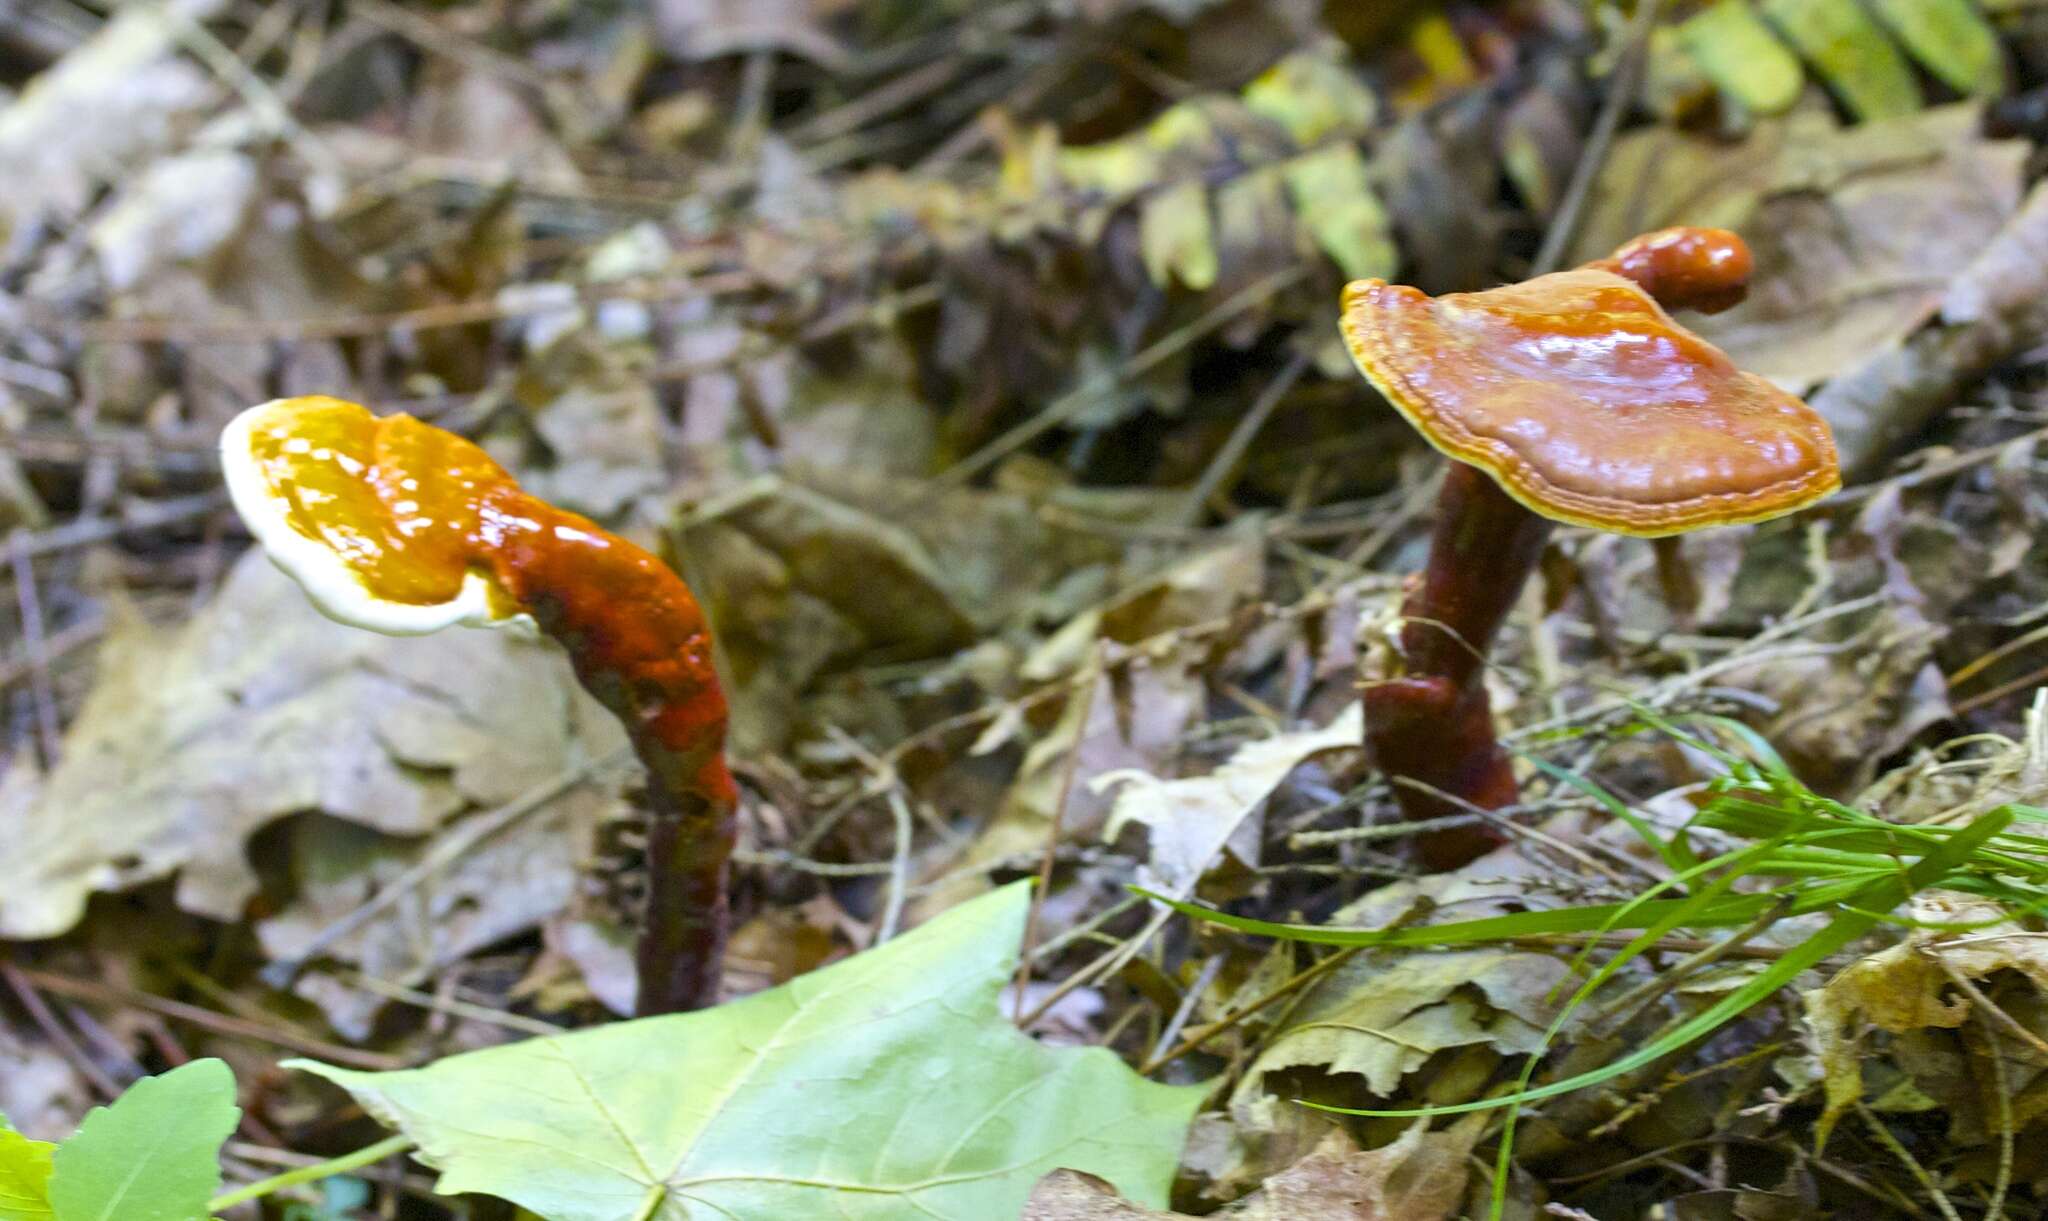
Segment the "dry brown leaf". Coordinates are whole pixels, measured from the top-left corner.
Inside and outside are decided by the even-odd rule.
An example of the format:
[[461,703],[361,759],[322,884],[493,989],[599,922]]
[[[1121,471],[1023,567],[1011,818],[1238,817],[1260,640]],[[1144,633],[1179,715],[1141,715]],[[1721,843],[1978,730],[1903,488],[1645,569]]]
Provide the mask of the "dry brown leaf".
[[[1864,1096],[1865,1031],[1872,1028],[1896,1035],[1933,1029],[1956,1029],[1972,1017],[1976,1004],[1954,986],[1953,976],[1982,982],[2000,971],[2015,971],[2028,980],[2037,996],[2048,996],[2048,937],[2005,921],[1971,932],[1915,931],[1905,942],[1851,963],[1821,987],[1804,992],[1805,1020],[1823,1071],[1827,1107],[1815,1130],[1815,1145],[1821,1147],[1839,1116]],[[1913,897],[1910,914],[1917,920],[1929,923],[1975,925],[2004,920],[2006,913],[1996,905],[1954,893],[1930,892]],[[2016,1059],[2007,1071],[2048,1069],[2048,1058],[2015,1040],[2000,1051]]]
[[1846,474],[1853,478],[1870,476],[1964,388],[1997,363],[2038,340],[2048,319],[2041,302],[2048,297],[2039,251],[2048,247],[2048,193],[2038,183],[1999,235],[1955,276],[1940,304],[1939,314],[1899,346],[1878,351],[1823,389],[1812,401],[1833,423]]
[[1324,979],[1259,1053],[1232,1096],[1232,1109],[1241,1124],[1256,1129],[1278,1104],[1264,1078],[1285,1069],[1307,1067],[1326,1074],[1362,1077],[1363,1093],[1382,1098],[1401,1096],[1404,1080],[1440,1052],[1475,1046],[1489,1048],[1502,1055],[1530,1054],[1544,1048],[1543,1032],[1557,1010],[1551,993],[1570,973],[1564,962],[1545,954],[1502,949],[1359,956]]
[[215,919],[236,920],[257,886],[244,845],[251,834],[285,815],[312,810],[391,836],[422,837],[469,809],[507,803],[586,759],[605,758],[624,744],[618,723],[581,692],[554,646],[506,632],[459,632],[428,638],[391,639],[321,619],[295,586],[251,551],[231,574],[215,601],[182,628],[160,629],[132,622],[116,628],[102,654],[99,681],[68,733],[62,762],[45,780],[0,860],[0,937],[35,938],[61,934],[78,920],[88,896],[176,874],[179,905]]
[[[329,961],[351,966],[373,979],[406,986],[420,986],[441,970],[486,947],[532,929],[570,904],[598,822],[622,811],[616,796],[581,785],[476,845],[361,928],[321,947],[312,968],[295,979],[294,991],[317,1004],[329,1025],[349,1039],[365,1040],[389,996],[355,984],[347,972],[330,974],[323,969]],[[396,839],[338,819],[314,816],[299,819],[290,827],[289,859],[298,890],[283,912],[255,925],[260,945],[273,960],[298,960],[330,926],[382,892],[434,848],[432,839]]]
[[1596,259],[1637,233],[1679,223],[1723,226],[1741,232],[1757,256],[1757,269],[1748,301],[1723,314],[1686,320],[1743,365],[1799,392],[1858,365],[1875,350],[1894,344],[1933,313],[1952,277],[1990,243],[2017,205],[2025,144],[1978,137],[1980,108],[1967,102],[1890,120],[1841,127],[1824,111],[1808,109],[1760,122],[1744,141],[1731,143],[1657,126],[1617,140],[1595,194],[1573,258]]
[[581,179],[575,161],[552,134],[531,100],[533,93],[491,71],[462,65],[444,57],[434,57],[422,68],[426,75],[413,94],[409,129],[419,153],[439,154],[464,161],[470,173],[503,175],[548,181],[558,186]]
[[[1237,1221],[1440,1221],[1453,1215],[1465,1199],[1468,1157],[1480,1126],[1469,1121],[1441,1132],[1429,1132],[1428,1121],[1417,1121],[1390,1145],[1361,1151],[1345,1132],[1332,1131],[1312,1153],[1269,1179],[1256,1192],[1212,1215]],[[1110,1184],[1092,1175],[1061,1169],[1039,1181],[1027,1205],[1021,1221],[1171,1221],[1187,1214],[1149,1210],[1124,1201]]]
[[212,254],[239,231],[258,192],[258,171],[253,159],[230,148],[208,148],[159,159],[122,186],[114,200],[94,218],[87,235],[110,290],[129,290],[164,263],[198,261]]
[[[1111,807],[1111,798],[1091,782],[1097,777],[1120,771],[1154,772],[1165,768],[1204,706],[1204,687],[1193,663],[1130,654],[1112,645],[1103,645],[1099,664],[1078,680],[1059,722],[1029,747],[997,815],[967,849],[961,861],[947,863],[948,871],[1041,852],[1057,820],[1062,838],[1076,841],[1097,835]],[[963,897],[959,887],[929,898],[923,906],[934,911]]]
[[1328,725],[1251,742],[1239,748],[1226,762],[1207,775],[1165,780],[1143,770],[1118,770],[1098,775],[1088,782],[1093,791],[1113,793],[1115,800],[1102,835],[1111,840],[1133,822],[1148,827],[1150,854],[1139,880],[1170,895],[1186,897],[1225,849],[1246,867],[1258,866],[1265,803],[1296,766],[1324,751],[1357,748],[1363,735],[1362,712],[1357,701],[1350,701]]
[[1870,781],[1876,765],[1925,729],[1951,716],[1946,685],[1933,654],[1944,633],[1907,600],[1891,600],[1857,622],[1855,633],[1825,652],[1796,647],[1726,671],[1723,682],[1751,690],[1774,700],[1776,710],[1761,727],[1765,736],[1807,782],[1831,791],[1852,790]]
[[218,0],[178,0],[164,5],[133,5],[105,24],[90,42],[65,55],[53,68],[34,79],[12,103],[0,107],[0,179],[8,183],[4,199],[0,199],[0,253],[48,214],[78,216],[100,182],[116,177],[150,153],[168,146],[180,127],[221,91],[198,66],[180,56],[180,24],[198,21],[225,6]]

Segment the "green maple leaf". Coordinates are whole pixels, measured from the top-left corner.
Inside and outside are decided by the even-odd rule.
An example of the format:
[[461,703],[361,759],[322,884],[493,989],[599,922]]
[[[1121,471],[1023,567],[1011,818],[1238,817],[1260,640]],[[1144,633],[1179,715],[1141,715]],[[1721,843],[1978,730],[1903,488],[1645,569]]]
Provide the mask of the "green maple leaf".
[[56,1221],[191,1221],[206,1215],[208,1202],[220,1186],[219,1149],[239,1121],[232,1071],[219,1059],[203,1059],[137,1082],[109,1106],[92,1109],[74,1134],[53,1151],[47,1201]]
[[1163,1204],[1191,1116],[1205,1089],[1148,1083],[1105,1048],[1048,1048],[1018,1032],[997,1005],[1014,965],[1030,894],[1021,882],[962,905],[893,942],[760,994],[705,1012],[646,1019],[460,1055],[418,1070],[370,1074],[293,1061],[346,1087],[364,1107],[417,1142],[419,1159],[442,1171],[439,1191],[495,1194],[553,1221],[699,1221],[745,1217],[921,1218],[925,1221],[980,1221],[1019,1214],[1037,1177],[1062,1166],[1100,1175],[1139,1204]]

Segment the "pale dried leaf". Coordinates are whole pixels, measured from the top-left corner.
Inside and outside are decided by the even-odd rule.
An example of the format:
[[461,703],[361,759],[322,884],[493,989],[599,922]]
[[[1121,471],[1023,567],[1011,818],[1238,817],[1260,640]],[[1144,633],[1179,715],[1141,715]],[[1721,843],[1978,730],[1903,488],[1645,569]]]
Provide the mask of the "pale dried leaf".
[[235,920],[257,885],[244,850],[247,837],[282,816],[312,809],[391,835],[420,837],[466,809],[508,802],[582,759],[610,754],[624,740],[617,724],[577,688],[565,660],[551,644],[502,632],[458,632],[427,638],[391,639],[329,622],[317,615],[298,588],[252,551],[239,563],[214,602],[181,629],[163,630],[132,623],[116,629],[102,655],[99,682],[69,732],[62,761],[46,781],[0,862],[0,935],[29,938],[58,935],[76,923],[88,895],[177,874],[180,905],[216,919]]
[[1114,771],[1092,778],[1089,787],[1098,792],[1114,792],[1115,802],[1102,835],[1111,840],[1134,822],[1149,828],[1150,857],[1140,876],[1146,885],[1180,896],[1189,894],[1220,852],[1226,849],[1247,866],[1258,865],[1263,805],[1293,770],[1314,755],[1328,750],[1356,747],[1363,736],[1361,706],[1351,700],[1333,721],[1322,728],[1278,735],[1243,745],[1218,769],[1204,776],[1165,780],[1141,770]]
[[[1429,1132],[1427,1121],[1417,1121],[1390,1145],[1360,1151],[1346,1133],[1333,1130],[1313,1152],[1269,1179],[1256,1192],[1212,1215],[1237,1221],[1438,1221],[1453,1216],[1464,1200],[1468,1175],[1466,1163],[1479,1127],[1469,1122],[1442,1132]],[[1149,1210],[1122,1199],[1111,1185],[1095,1176],[1062,1169],[1038,1181],[1021,1221],[1171,1221],[1187,1214]]]
[[198,67],[179,56],[179,24],[201,19],[224,6],[218,0],[178,0],[174,4],[133,4],[107,23],[90,42],[66,55],[0,111],[0,180],[8,184],[0,206],[0,249],[50,212],[70,216],[80,212],[99,182],[115,177],[151,152],[168,146],[180,124],[217,96],[218,88]]

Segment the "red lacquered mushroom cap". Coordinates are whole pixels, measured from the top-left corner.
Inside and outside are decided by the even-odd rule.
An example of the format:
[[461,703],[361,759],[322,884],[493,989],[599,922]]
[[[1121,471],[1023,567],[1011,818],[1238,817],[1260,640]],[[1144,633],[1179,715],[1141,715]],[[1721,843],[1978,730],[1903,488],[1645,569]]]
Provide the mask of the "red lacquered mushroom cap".
[[1675,323],[1639,283],[1596,265],[1486,291],[1431,298],[1415,289],[1367,279],[1346,286],[1341,324],[1350,353],[1365,376],[1439,450],[1492,475],[1519,503],[1548,518],[1625,534],[1656,537],[1707,526],[1764,520],[1799,509],[1835,491],[1841,484],[1833,438],[1823,418],[1796,397],[1734,366],[1724,353]]
[[1607,258],[1586,266],[1613,272],[1637,283],[1665,309],[1685,309],[1712,314],[1729,308],[1743,301],[1754,266],[1750,250],[1738,235],[1725,229],[1682,226],[1660,230],[1631,239]]

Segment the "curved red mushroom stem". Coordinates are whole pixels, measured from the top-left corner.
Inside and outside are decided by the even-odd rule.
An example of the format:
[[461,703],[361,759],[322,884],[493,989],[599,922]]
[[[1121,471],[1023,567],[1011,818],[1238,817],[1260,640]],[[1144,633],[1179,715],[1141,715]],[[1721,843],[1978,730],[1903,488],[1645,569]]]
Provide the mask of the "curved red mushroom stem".
[[420,634],[459,624],[491,624],[526,614],[565,648],[583,685],[620,719],[649,776],[648,905],[638,951],[640,1015],[695,1009],[716,1002],[727,924],[727,879],[736,830],[736,788],[723,756],[728,717],[705,617],[687,586],[659,559],[591,522],[525,494],[507,472],[472,442],[401,414],[378,419],[358,404],[310,395],[251,407],[222,432],[222,465],[234,504],[269,554],[330,617],[385,633]]
[[[1451,463],[1445,474],[1427,566],[1404,602],[1401,647],[1406,677],[1368,684],[1363,692],[1367,747],[1376,764],[1391,777],[1413,779],[1456,800],[1397,783],[1395,796],[1408,820],[1423,820],[1512,805],[1518,797],[1509,761],[1497,743],[1482,673],[1493,639],[1540,558],[1553,524],[1514,501],[1489,477],[1465,463]],[[1453,868],[1502,843],[1505,836],[1495,824],[1478,824],[1426,833],[1417,838],[1417,856],[1431,869]]]
[[700,1008],[715,1002],[728,926],[727,877],[737,829],[735,785],[724,758],[727,705],[714,667],[709,626],[688,587],[656,557],[584,520],[513,490],[493,492],[480,512],[480,534],[489,544],[484,553],[499,586],[567,650],[582,685],[619,718],[649,775],[648,890],[645,920],[636,955],[639,984],[636,1012],[642,1016]]
[[1610,257],[1587,264],[1589,268],[1610,271],[1635,282],[1667,309],[1684,309],[1710,314],[1728,309],[1744,300],[1753,270],[1753,256],[1744,241],[1731,231],[1716,228],[1674,227],[1639,236],[1620,247]]

